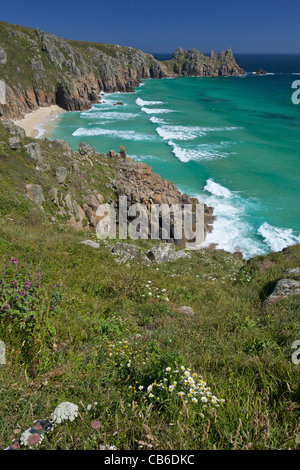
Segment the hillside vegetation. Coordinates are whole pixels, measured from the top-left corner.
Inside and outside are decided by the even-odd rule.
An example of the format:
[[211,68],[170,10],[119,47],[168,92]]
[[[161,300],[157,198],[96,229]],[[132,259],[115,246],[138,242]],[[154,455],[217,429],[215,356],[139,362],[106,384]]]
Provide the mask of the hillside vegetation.
[[[46,419],[60,402],[73,402],[80,411],[75,421],[58,424],[39,445],[39,449],[98,449],[102,443],[122,449],[299,449],[299,365],[292,363],[292,342],[300,339],[298,295],[290,295],[270,304],[264,303],[278,280],[284,277],[298,279],[298,275],[286,274],[286,270],[300,266],[300,245],[246,261],[235,255],[219,250],[202,249],[174,262],[142,264],[137,262],[121,263],[109,251],[115,240],[99,241],[99,249],[79,243],[87,239],[96,240],[89,221],[75,219],[76,230],[68,221],[67,209],[59,214],[61,204],[55,205],[48,192],[57,184],[55,169],[64,164],[69,171],[65,183],[59,186],[60,202],[69,190],[80,207],[85,189],[97,190],[107,202],[115,199],[111,184],[119,156],[111,157],[79,153],[76,167],[63,144],[39,139],[42,158],[38,161],[28,157],[25,145],[38,142],[20,135],[20,146],[12,138],[11,131],[0,126],[0,250],[1,268],[0,301],[0,339],[6,343],[6,364],[0,366],[0,444],[6,448],[37,420]],[[42,209],[29,196],[26,185],[41,185],[44,196]],[[148,250],[156,242],[146,240],[130,241],[142,250]]]

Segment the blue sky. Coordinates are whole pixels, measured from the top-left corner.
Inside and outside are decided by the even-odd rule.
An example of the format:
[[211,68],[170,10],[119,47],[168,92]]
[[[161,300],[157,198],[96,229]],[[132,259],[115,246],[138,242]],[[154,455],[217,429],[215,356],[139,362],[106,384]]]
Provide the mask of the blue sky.
[[234,0],[230,1],[222,0],[149,0],[145,1],[141,0],[53,0],[49,2],[33,0],[15,0],[2,2],[1,9],[1,20],[34,28],[38,27],[42,30],[70,39],[110,43],[135,47],[148,52],[171,52],[178,46],[188,49],[194,47],[206,53],[212,49],[218,51],[231,47],[235,53],[249,52],[300,53],[300,0],[277,1],[273,0]]

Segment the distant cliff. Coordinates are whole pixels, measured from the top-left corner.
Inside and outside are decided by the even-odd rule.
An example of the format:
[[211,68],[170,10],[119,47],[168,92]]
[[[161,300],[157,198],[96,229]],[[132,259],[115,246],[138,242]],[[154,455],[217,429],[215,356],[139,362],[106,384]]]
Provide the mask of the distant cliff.
[[160,62],[151,55],[130,47],[68,40],[35,29],[0,22],[0,73],[1,95],[1,113],[6,117],[20,117],[25,113],[38,107],[56,104],[66,110],[80,110],[87,109],[98,100],[99,92],[129,92],[139,85],[141,79],[150,78],[160,78],[172,76],[210,76],[237,75],[244,72],[236,63],[231,50],[223,51],[219,55],[212,51],[209,57],[194,49],[185,52],[181,47],[175,50],[172,60]]

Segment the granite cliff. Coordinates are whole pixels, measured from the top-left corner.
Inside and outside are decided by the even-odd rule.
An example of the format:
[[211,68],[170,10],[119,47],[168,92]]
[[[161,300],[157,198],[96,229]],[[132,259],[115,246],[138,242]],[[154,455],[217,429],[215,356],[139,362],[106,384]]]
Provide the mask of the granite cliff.
[[141,79],[175,76],[210,76],[237,75],[244,72],[236,63],[231,50],[222,51],[219,55],[212,51],[209,57],[194,49],[185,52],[181,47],[175,50],[172,60],[160,62],[151,55],[130,47],[68,40],[35,29],[0,22],[0,91],[2,114],[6,117],[16,118],[33,109],[54,104],[70,111],[87,109],[98,100],[99,92],[129,92],[139,85]]

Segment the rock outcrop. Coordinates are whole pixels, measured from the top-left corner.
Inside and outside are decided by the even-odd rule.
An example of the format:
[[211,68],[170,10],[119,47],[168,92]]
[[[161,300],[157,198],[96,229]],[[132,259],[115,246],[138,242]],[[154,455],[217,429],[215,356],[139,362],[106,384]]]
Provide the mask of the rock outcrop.
[[[67,40],[44,32],[6,23],[0,21],[0,26],[4,33],[0,49],[0,80],[4,85],[5,101],[2,105],[3,116],[17,118],[34,109],[55,104],[69,111],[89,109],[92,103],[99,102],[99,92],[132,92],[139,84],[141,79],[175,76],[203,76],[236,75],[244,72],[236,63],[230,49],[219,54],[212,52],[210,56],[205,56],[194,48],[186,52],[180,48],[176,49],[172,60],[160,62],[151,55],[130,47]],[[15,49],[19,51],[18,58],[14,53]],[[20,61],[20,55],[25,59]]]

